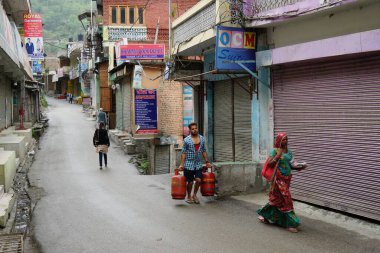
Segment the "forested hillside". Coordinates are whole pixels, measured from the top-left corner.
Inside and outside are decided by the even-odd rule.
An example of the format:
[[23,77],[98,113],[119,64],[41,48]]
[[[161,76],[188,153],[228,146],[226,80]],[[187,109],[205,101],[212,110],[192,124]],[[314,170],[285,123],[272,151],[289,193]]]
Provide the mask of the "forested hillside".
[[[55,56],[60,47],[64,49],[69,37],[73,37],[75,41],[78,34],[84,34],[84,30],[78,18],[78,15],[90,9],[91,7],[89,0],[31,0],[32,6],[32,11],[35,13],[41,13],[42,15],[44,26],[44,42],[45,52],[49,55]],[[96,2],[93,2],[93,8],[95,8]]]

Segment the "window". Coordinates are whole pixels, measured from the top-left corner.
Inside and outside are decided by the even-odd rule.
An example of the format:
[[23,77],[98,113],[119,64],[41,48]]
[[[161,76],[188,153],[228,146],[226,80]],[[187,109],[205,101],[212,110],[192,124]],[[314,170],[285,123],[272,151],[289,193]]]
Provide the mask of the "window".
[[143,7],[131,6],[110,6],[110,12],[109,23],[115,25],[132,25],[136,26],[140,25],[144,25],[145,17],[144,18],[145,10]]
[[144,8],[138,8],[138,18],[139,24],[144,24],[143,20],[144,22],[144,16],[143,18],[144,14],[143,16],[144,12]]
[[134,16],[135,12],[135,8],[134,7],[130,7],[129,10],[129,22],[130,24],[134,24],[135,20],[135,14]]
[[112,21],[110,22],[114,24],[117,23],[117,7],[112,7],[111,10],[111,19]]
[[126,24],[126,9],[125,7],[121,7],[120,10],[120,24]]

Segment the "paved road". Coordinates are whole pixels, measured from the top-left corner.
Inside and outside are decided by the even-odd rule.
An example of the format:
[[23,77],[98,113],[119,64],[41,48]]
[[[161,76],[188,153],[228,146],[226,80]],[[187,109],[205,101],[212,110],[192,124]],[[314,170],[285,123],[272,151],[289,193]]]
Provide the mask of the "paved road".
[[49,115],[50,125],[40,144],[41,148],[30,171],[30,183],[44,189],[44,196],[38,203],[33,216],[34,235],[41,247],[41,252],[51,253],[58,252],[72,253],[95,252],[265,252],[313,253],[318,252],[340,252],[344,253],[379,252],[379,241],[368,239],[326,223],[301,217],[303,222],[302,231],[296,235],[279,228],[265,225],[257,221],[255,211],[259,206],[236,200],[228,199],[215,201],[203,199],[201,205],[189,205],[181,201],[173,201],[170,197],[169,176],[140,176],[134,167],[128,163],[128,157],[112,143],[109,155],[109,168],[100,172],[97,162],[97,156],[92,145],[92,138],[95,122],[87,121],[79,106],[56,100],[48,100],[51,105]]

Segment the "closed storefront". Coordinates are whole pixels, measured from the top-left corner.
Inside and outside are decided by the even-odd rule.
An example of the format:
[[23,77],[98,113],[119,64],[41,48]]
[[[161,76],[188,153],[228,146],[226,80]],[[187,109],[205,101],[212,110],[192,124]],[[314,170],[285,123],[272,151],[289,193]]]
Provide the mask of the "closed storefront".
[[310,168],[300,173],[294,173],[292,188],[292,196],[296,199],[375,219],[380,221],[380,171],[378,167],[380,160],[377,147],[380,141],[380,55],[371,55],[345,59],[286,66],[273,67],[274,130],[276,134],[281,131],[287,132],[289,137],[289,144],[296,158],[308,162]]
[[246,77],[241,79],[236,79],[214,82],[214,160],[218,162],[239,162],[252,161],[252,143],[251,110],[251,101],[249,93],[248,80]]
[[130,78],[131,77],[127,76],[115,82],[117,83],[115,90],[116,106],[116,128],[120,130],[128,130],[128,132],[131,128],[131,104],[132,98]]

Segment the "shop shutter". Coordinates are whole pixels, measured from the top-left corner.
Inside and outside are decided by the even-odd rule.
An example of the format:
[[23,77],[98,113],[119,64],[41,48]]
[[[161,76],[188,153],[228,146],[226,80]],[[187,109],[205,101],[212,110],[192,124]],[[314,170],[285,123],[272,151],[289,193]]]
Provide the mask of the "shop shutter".
[[123,114],[122,104],[123,94],[121,89],[119,88],[117,88],[115,93],[116,101],[116,128],[120,130],[122,130],[122,129],[123,121],[122,123],[123,118],[122,114]]
[[371,56],[357,56],[351,59],[338,60],[281,67],[273,70],[273,78],[274,88],[273,93],[275,134],[280,131],[287,131],[289,138],[289,144],[296,158],[308,162],[309,168],[302,172],[295,172],[292,185],[292,196],[297,199],[374,219],[380,220],[380,159],[378,146],[380,142],[380,54]]
[[230,162],[234,160],[233,153],[232,144],[233,146],[232,137],[233,133],[232,124],[232,85],[230,80],[226,81],[220,82],[214,82],[214,160],[218,162]]
[[245,79],[240,79],[234,80],[234,126],[235,148],[235,161],[240,162],[248,161],[252,161],[252,138],[251,115],[251,103],[250,96],[247,90],[249,90],[248,79],[244,78]]
[[123,102],[123,127],[124,129],[122,130],[126,130],[130,131],[131,129],[131,110],[132,96],[131,85],[129,79],[125,78],[124,78],[122,83],[123,97],[124,101]]
[[157,175],[159,174],[163,174],[170,173],[170,145],[163,145],[159,146],[156,146],[155,149],[155,173],[153,173]]

